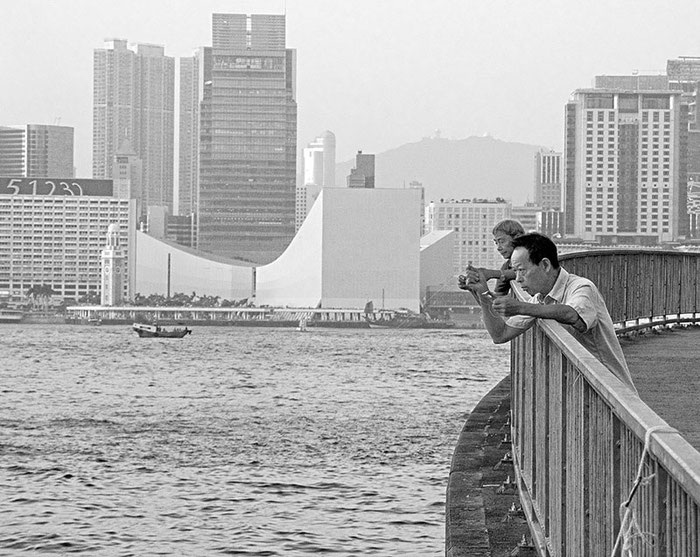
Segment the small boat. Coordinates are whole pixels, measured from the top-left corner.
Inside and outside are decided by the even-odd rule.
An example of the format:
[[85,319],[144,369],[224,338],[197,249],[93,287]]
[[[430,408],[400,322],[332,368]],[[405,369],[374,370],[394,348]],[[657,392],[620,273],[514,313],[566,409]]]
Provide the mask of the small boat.
[[455,327],[455,323],[450,320],[435,319],[424,313],[419,314],[409,310],[396,310],[389,316],[383,316],[373,319],[365,315],[365,320],[371,329],[388,328],[408,328],[413,329],[417,328],[436,329],[446,329]]
[[192,332],[188,327],[183,328],[176,328],[169,330],[157,325],[134,323],[132,327],[135,332],[142,338],[182,338]]

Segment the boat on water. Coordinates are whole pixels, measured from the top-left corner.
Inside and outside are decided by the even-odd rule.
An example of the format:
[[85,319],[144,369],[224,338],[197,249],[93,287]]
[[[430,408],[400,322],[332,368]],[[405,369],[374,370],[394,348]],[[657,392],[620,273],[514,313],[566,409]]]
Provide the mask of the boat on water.
[[191,330],[186,327],[182,328],[166,329],[156,324],[148,324],[134,323],[132,327],[135,332],[142,338],[182,338],[192,332]]
[[4,309],[0,309],[0,323],[17,323],[21,322],[24,318],[24,312],[20,310]]
[[370,328],[419,328],[442,329],[455,328],[455,323],[450,320],[435,319],[424,313],[418,313],[408,310],[398,310],[387,316],[382,315],[381,317],[373,319],[365,315],[365,319]]

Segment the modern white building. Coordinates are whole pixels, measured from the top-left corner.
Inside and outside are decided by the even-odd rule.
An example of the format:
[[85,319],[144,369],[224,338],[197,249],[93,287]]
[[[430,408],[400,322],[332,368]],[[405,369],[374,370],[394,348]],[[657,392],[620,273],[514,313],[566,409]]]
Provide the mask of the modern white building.
[[257,306],[283,306],[309,308],[362,308],[371,300],[375,308],[395,309],[403,307],[418,311],[427,286],[449,284],[452,279],[452,235],[449,231],[434,234],[421,240],[419,229],[420,190],[326,188],[321,193],[304,223],[287,250],[273,262],[263,266],[254,267],[251,263],[220,258],[140,233],[136,235],[135,291],[143,295],[194,291],[231,300],[254,299]]
[[0,294],[15,299],[22,298],[32,286],[49,286],[63,299],[76,300],[88,295],[99,295],[102,287],[101,258],[109,226],[114,224],[119,226],[119,244],[127,255],[124,267],[122,286],[125,300],[133,290],[133,249],[136,211],[133,200],[112,198],[112,180],[84,180],[78,179],[67,181],[33,178],[18,179],[2,179],[0,191],[13,193],[0,193]]
[[686,158],[687,146],[687,107],[682,104],[680,91],[661,90],[601,89],[576,90],[566,106],[564,169],[565,189],[565,232],[567,236],[608,244],[654,244],[674,241],[688,234]]
[[492,201],[481,199],[443,200],[439,202],[430,202],[426,208],[426,231],[453,230],[455,234],[453,258],[453,273],[456,275],[463,271],[470,263],[477,267],[496,268],[502,266],[503,260],[496,250],[493,241],[492,231],[495,225],[502,220],[512,218],[512,206],[510,202],[500,199]]

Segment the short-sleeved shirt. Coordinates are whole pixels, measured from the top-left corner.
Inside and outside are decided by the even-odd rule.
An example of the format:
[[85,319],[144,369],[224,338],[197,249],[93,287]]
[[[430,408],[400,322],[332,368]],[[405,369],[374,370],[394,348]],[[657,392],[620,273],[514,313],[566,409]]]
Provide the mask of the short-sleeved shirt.
[[[544,298],[539,294],[532,297],[528,302],[546,304],[555,303],[568,305],[574,309],[585,323],[586,329],[583,333],[568,325],[562,325],[575,338],[619,379],[636,391],[610,316],[602,296],[593,282],[588,279],[567,272],[564,268],[560,267],[560,272],[552,289]],[[530,316],[516,315],[507,319],[506,324],[514,328],[527,329],[534,323],[535,318]]]

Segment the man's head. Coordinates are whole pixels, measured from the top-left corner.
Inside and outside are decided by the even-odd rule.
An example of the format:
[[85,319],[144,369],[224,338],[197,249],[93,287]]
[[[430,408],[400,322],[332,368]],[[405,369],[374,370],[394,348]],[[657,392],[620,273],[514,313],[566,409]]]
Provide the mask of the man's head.
[[513,253],[511,257],[511,266],[516,272],[516,280],[525,291],[532,295],[539,293],[544,296],[550,292],[559,274],[559,263],[556,245],[546,236],[538,233],[530,233],[519,236],[513,240]]
[[498,251],[505,260],[511,257],[513,250],[512,243],[513,239],[521,235],[525,232],[522,226],[517,220],[507,219],[497,223],[492,232],[496,246]]

